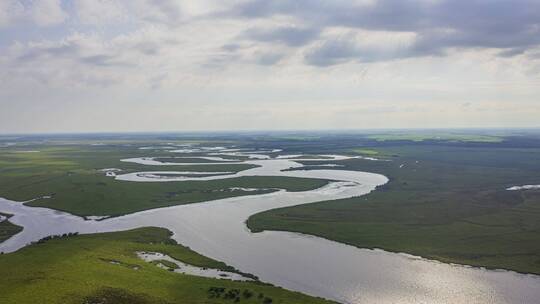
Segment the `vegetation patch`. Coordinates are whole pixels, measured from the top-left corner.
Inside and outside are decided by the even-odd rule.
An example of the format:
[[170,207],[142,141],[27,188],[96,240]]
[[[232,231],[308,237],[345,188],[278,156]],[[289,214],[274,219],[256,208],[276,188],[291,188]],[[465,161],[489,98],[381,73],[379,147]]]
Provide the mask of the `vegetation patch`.
[[[119,168],[124,173],[156,170],[156,166],[147,166],[119,161],[125,158],[144,156],[168,155],[166,151],[140,151],[136,146],[113,145],[109,146],[71,145],[66,146],[52,145],[38,145],[40,153],[0,153],[0,196],[17,201],[25,201],[46,196],[51,197],[38,199],[27,204],[31,206],[47,207],[81,216],[117,216],[149,209],[192,203],[238,196],[267,193],[275,190],[247,191],[223,191],[230,188],[278,188],[290,191],[302,191],[314,189],[325,185],[328,181],[311,179],[256,176],[207,181],[155,182],[151,183],[119,181],[107,176],[97,169],[110,168]],[[181,170],[204,172],[235,172],[255,167],[248,164],[212,164],[200,166],[182,166]],[[160,166],[158,171],[177,171],[179,166]],[[9,152],[11,148],[3,148],[0,152]],[[31,150],[33,145],[26,148]]]
[[354,153],[370,156],[374,156],[379,154],[379,152],[375,150],[363,148],[359,148],[357,149],[353,149],[352,152],[356,152]]
[[259,293],[259,297],[255,297],[255,291],[247,289],[242,290],[238,289],[228,289],[224,287],[210,287],[208,290],[208,299],[220,299],[228,300],[235,303],[243,302],[256,303],[270,304],[274,301],[272,298],[264,296],[264,293]]
[[147,294],[137,293],[132,293],[120,288],[116,288],[104,287],[95,292],[95,293],[84,298],[82,302],[84,304],[158,304],[160,303],[165,304],[169,303],[157,298],[152,297]]
[[[218,285],[228,291],[238,290],[241,301],[247,303],[262,303],[255,296],[245,297],[243,291],[246,290],[253,295],[261,293],[272,299],[274,303],[331,303],[327,301],[258,282],[246,282],[207,278],[171,272],[141,261],[136,255],[137,251],[162,252],[182,262],[198,266],[230,271],[234,269],[222,263],[200,255],[183,246],[177,244],[170,238],[171,232],[161,228],[141,228],[129,231],[54,238],[43,243],[31,245],[13,253],[0,255],[0,285],[2,289],[0,296],[0,304],[43,303],[44,299],[48,303],[76,304],[85,303],[230,303],[235,299],[223,297],[209,298],[209,290]],[[133,264],[139,268],[134,269]]]
[[172,270],[178,269],[179,267],[178,265],[170,261],[166,260],[154,260],[156,261],[152,261],[152,263],[158,265],[160,264],[167,268],[167,269]]
[[378,134],[370,135],[366,137],[378,141],[412,141],[414,142],[431,141],[465,142],[493,143],[503,142],[503,138],[498,136],[486,135],[470,134],[448,133],[428,133],[419,132],[414,133],[400,133]]
[[23,228],[10,222],[8,220],[11,215],[2,213],[0,213],[0,218],[4,219],[0,222],[0,243],[8,239],[12,236],[18,233],[23,230]]
[[391,251],[409,253],[442,261],[494,268],[502,268],[523,272],[540,274],[540,190],[510,191],[504,190],[513,185],[533,184],[538,182],[540,166],[540,150],[535,148],[479,148],[433,145],[379,146],[381,153],[397,156],[390,161],[380,162],[358,159],[335,162],[345,166],[336,169],[354,170],[380,173],[390,178],[389,182],[366,196],[317,203],[272,210],[252,216],[247,222],[252,231],[271,230],[293,231],[314,235],[364,248],[380,248]]

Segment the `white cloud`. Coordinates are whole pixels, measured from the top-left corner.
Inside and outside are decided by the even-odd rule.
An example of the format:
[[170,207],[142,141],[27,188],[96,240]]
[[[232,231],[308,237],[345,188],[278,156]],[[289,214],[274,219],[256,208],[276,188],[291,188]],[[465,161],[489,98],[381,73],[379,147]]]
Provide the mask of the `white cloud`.
[[134,14],[135,18],[142,22],[164,24],[171,26],[176,26],[181,21],[182,13],[180,9],[179,1],[173,0],[133,0],[129,4]]
[[74,3],[76,13],[78,18],[81,23],[86,24],[100,26],[105,26],[114,23],[125,22],[127,18],[128,13],[125,6],[121,2],[109,0],[76,0]]
[[[539,85],[540,52],[537,48],[509,57],[499,56],[500,48],[447,48],[445,56],[407,56],[411,48],[420,38],[418,32],[366,29],[343,25],[326,25],[319,28],[298,16],[290,16],[283,13],[253,18],[222,14],[232,2],[214,1],[133,0],[129,1],[79,0],[63,7],[59,1],[27,2],[0,0],[0,30],[11,30],[12,41],[0,41],[0,133],[7,129],[14,130],[22,124],[16,120],[21,116],[30,129],[46,128],[60,130],[73,126],[83,130],[134,128],[139,126],[139,130],[240,128],[244,127],[263,128],[314,128],[388,126],[432,126],[456,123],[480,126],[497,123],[535,125],[540,111],[534,104],[540,98]],[[113,119],[127,109],[131,112],[121,123]],[[40,35],[18,35],[30,26]],[[43,30],[47,26],[63,22],[64,26]],[[92,125],[97,119],[107,119],[106,124]],[[369,0],[361,5],[373,6],[375,2]],[[37,112],[45,114],[34,121]],[[309,56],[320,61],[307,62]],[[60,119],[67,116],[72,117],[70,121]],[[470,109],[489,109],[483,112]],[[460,111],[469,111],[460,117]]]
[[37,25],[42,26],[48,26],[58,24],[64,22],[68,18],[68,14],[62,8],[60,0],[39,0],[37,1],[33,1],[29,9],[29,13],[31,18]]
[[0,28],[4,27],[9,26],[16,20],[21,17],[24,12],[24,6],[16,0],[4,0],[0,2]]

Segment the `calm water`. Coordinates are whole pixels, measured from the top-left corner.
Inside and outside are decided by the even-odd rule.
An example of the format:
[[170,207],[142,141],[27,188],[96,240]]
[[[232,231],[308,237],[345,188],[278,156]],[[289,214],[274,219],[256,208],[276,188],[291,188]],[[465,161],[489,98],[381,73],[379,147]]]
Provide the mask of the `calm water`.
[[[224,262],[242,271],[256,275],[263,281],[290,289],[347,303],[538,303],[540,298],[540,277],[505,271],[496,271],[441,263],[407,255],[375,250],[360,249],[320,238],[293,233],[269,231],[256,234],[250,233],[244,223],[250,215],[267,210],[319,201],[363,195],[388,181],[385,176],[371,173],[340,170],[280,171],[287,168],[302,166],[292,160],[280,159],[247,161],[262,167],[244,171],[227,177],[251,175],[271,175],[322,178],[342,181],[312,191],[298,192],[281,191],[269,194],[231,198],[202,203],[149,210],[121,217],[100,221],[85,221],[78,217],[44,208],[31,208],[18,203],[0,199],[0,211],[16,214],[9,220],[26,228],[22,232],[0,245],[0,251],[13,251],[46,235],[77,231],[87,233],[121,230],[144,226],[160,226],[173,231],[174,239],[202,254]],[[226,177],[190,177],[197,180],[206,179],[227,178]],[[118,179],[129,179],[119,174]]]

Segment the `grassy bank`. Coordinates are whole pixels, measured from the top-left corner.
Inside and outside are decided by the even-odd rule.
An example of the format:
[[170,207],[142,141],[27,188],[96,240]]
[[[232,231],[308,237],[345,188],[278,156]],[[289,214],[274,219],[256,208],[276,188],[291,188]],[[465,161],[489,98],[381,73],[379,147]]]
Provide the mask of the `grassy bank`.
[[[22,231],[23,228],[17,225],[13,224],[6,219],[6,220],[0,222],[0,243],[4,241],[21,231]],[[0,216],[4,217],[9,218],[11,215],[0,213]]]
[[252,230],[282,230],[300,232],[315,235],[364,248],[382,248],[390,251],[404,252],[444,261],[494,268],[502,268],[540,274],[540,191],[505,191],[510,185],[539,184],[540,151],[535,149],[477,148],[426,146],[399,146],[401,147],[370,148],[382,155],[393,155],[391,161],[379,162],[364,160],[352,160],[336,162],[345,165],[345,169],[382,173],[390,178],[390,182],[371,194],[362,197],[331,201],[273,210],[258,214],[249,219],[248,224]]
[[[158,228],[142,228],[130,231],[101,234],[73,236],[50,240],[41,244],[35,244],[13,253],[0,255],[0,285],[3,289],[0,293],[0,303],[96,303],[137,303],[235,303],[235,298],[225,300],[225,294],[240,291],[238,303],[328,303],[330,302],[256,282],[237,282],[199,277],[169,272],[154,265],[143,261],[136,257],[135,251],[150,251],[164,253],[184,262],[198,266],[232,270],[224,264],[202,256],[182,246],[176,245],[169,237],[169,231]],[[222,295],[217,297],[215,292],[223,289]]]

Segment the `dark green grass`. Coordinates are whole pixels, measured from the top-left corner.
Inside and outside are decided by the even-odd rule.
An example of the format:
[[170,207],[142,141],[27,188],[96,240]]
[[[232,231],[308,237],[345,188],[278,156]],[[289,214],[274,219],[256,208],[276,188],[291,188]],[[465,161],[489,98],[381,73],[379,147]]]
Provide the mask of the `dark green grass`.
[[246,191],[232,191],[227,189],[234,187],[257,188],[282,188],[291,191],[301,191],[322,187],[327,182],[322,180],[275,177],[242,177],[210,181],[197,181],[149,183],[118,181],[101,175],[65,174],[45,183],[32,184],[27,187],[20,187],[8,197],[12,197],[20,193],[25,193],[26,197],[32,196],[37,197],[43,194],[53,194],[53,198],[33,201],[27,204],[33,206],[41,206],[69,212],[73,214],[84,216],[89,215],[109,215],[116,216],[154,208],[193,203],[236,196],[260,194],[272,192],[274,190]]
[[[222,155],[209,155],[197,153],[192,153],[190,154],[185,154],[185,156],[160,157],[154,160],[159,161],[165,163],[169,162],[172,163],[219,163],[241,161],[250,160],[250,158],[246,156]],[[201,158],[199,157],[218,157],[226,160],[212,160]]]
[[69,212],[80,216],[95,215],[107,215],[116,216],[148,209],[205,201],[237,196],[266,193],[273,190],[263,190],[255,192],[243,191],[228,191],[232,187],[261,188],[280,188],[292,191],[301,191],[317,188],[328,182],[321,180],[274,177],[244,177],[211,181],[170,182],[158,183],[144,183],[117,181],[96,169],[111,168],[120,168],[125,172],[148,171],[229,171],[236,172],[254,167],[253,165],[235,164],[194,166],[147,166],[130,163],[120,162],[120,159],[141,156],[159,156],[167,152],[142,151],[130,146],[61,146],[39,145],[25,148],[42,151],[38,153],[15,153],[14,148],[6,149],[0,155],[0,197],[18,201],[25,201],[44,196],[52,195],[51,199],[40,199],[27,203],[32,206],[41,206]]
[[172,157],[164,157],[156,158],[153,160],[158,161],[164,163],[203,163],[207,164],[222,163],[230,161],[228,160],[212,160],[201,158],[196,157],[198,156],[191,156],[189,157],[184,158]]
[[[202,267],[216,268],[231,271],[233,269],[220,262],[209,259],[175,243],[170,239],[168,230],[157,228],[142,228],[131,231],[78,236],[56,239],[26,247],[14,253],[0,255],[0,303],[6,304],[43,303],[94,303],[131,303],[230,303],[234,301],[215,296],[209,291],[224,287],[226,292],[230,290],[246,290],[251,294],[263,294],[275,303],[330,303],[326,301],[257,282],[235,282],[227,280],[211,279],[175,273],[162,269],[151,263],[145,262],[136,257],[135,251],[161,252],[184,262]],[[262,303],[258,297],[240,297],[240,303]]]
[[[22,231],[23,228],[10,222],[7,219],[1,222],[0,223],[0,243],[4,241],[21,231]],[[9,218],[11,215],[0,213],[3,216]]]
[[430,146],[426,147],[407,147],[379,148],[382,155],[394,155],[391,162],[376,162],[364,160],[354,160],[335,162],[346,165],[346,169],[381,173],[390,178],[390,182],[367,196],[298,206],[268,211],[251,217],[247,223],[252,230],[286,230],[316,235],[364,248],[380,248],[397,252],[404,252],[444,261],[494,268],[501,268],[540,274],[540,191],[506,191],[507,186],[540,183],[540,152],[536,149],[468,148]]

